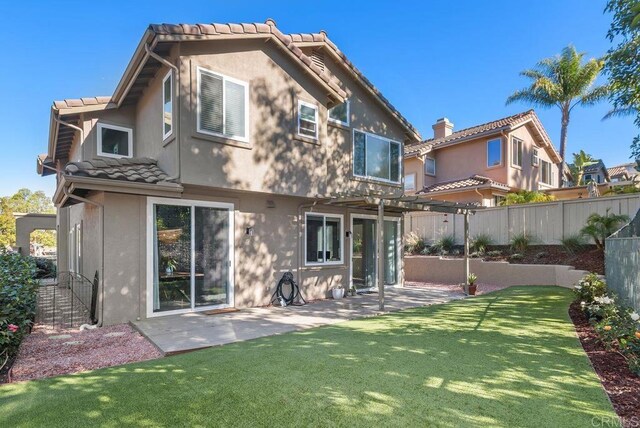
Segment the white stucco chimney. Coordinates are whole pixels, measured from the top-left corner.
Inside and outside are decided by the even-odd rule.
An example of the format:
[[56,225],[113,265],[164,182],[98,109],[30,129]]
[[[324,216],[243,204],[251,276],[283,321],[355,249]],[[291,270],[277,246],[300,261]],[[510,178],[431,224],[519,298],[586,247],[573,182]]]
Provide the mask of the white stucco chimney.
[[452,134],[453,130],[454,124],[449,121],[446,117],[444,117],[437,120],[436,122],[432,127],[434,131],[434,138],[443,138],[448,136]]

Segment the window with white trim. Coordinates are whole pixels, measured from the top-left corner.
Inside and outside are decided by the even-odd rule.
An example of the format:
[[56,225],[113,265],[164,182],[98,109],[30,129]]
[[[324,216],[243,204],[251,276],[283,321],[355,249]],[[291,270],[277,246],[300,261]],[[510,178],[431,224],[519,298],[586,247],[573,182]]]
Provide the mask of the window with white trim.
[[380,136],[356,130],[354,130],[353,137],[353,172],[355,176],[367,178],[385,182],[400,183],[402,161],[401,160],[401,147],[400,143]]
[[248,113],[248,83],[198,67],[198,102],[197,131],[202,133],[229,138],[245,142],[248,142],[248,126],[249,122]]
[[540,182],[545,184],[548,185],[553,185],[553,181],[552,164],[549,162],[541,159],[540,162]]
[[350,101],[346,100],[345,102],[337,105],[331,108],[328,113],[330,121],[336,123],[344,125],[349,127],[350,122],[349,118],[350,112]]
[[97,150],[98,156],[112,157],[117,158],[128,158],[132,157],[133,151],[133,146],[132,129],[130,128],[102,123],[98,123],[97,128]]
[[77,223],[70,228],[68,239],[68,271],[76,273],[82,273],[82,230],[81,223]]
[[523,167],[523,141],[517,138],[512,137],[512,165],[514,166]]
[[498,166],[502,164],[502,140],[500,138],[487,141],[487,167],[493,167]]
[[410,173],[412,174],[407,174],[405,175],[404,186],[404,190],[407,191],[412,191],[416,190],[416,173]]
[[436,162],[434,158],[432,158],[426,157],[424,166],[425,168],[425,174],[432,176],[436,176]]
[[298,118],[298,135],[310,138],[317,139],[318,137],[318,108],[316,105],[299,100],[298,105],[297,120]]
[[314,213],[305,213],[305,264],[310,265],[335,264],[342,264],[343,256],[343,243],[342,239],[343,233],[343,219],[342,215]]
[[532,165],[535,166],[539,166],[539,155],[538,148],[535,148],[535,146],[532,150]]
[[173,129],[173,73],[171,69],[167,74],[163,80],[163,88],[162,92],[163,96],[163,115],[162,119],[163,125],[163,140],[172,135]]

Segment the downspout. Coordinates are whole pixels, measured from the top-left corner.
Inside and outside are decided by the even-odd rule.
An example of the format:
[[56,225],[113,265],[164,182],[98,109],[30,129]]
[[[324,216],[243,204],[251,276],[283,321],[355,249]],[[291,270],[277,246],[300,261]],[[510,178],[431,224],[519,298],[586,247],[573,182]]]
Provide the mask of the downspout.
[[103,324],[104,314],[104,247],[104,206],[97,202],[69,193],[67,188],[63,188],[64,195],[68,198],[94,206],[96,206],[99,210],[100,236],[101,236],[100,257],[100,313],[98,325],[100,328]]
[[[180,88],[180,73],[178,67],[153,51],[148,44],[145,44],[145,51],[147,55],[153,58],[162,64],[172,69],[175,73],[175,88]],[[180,126],[176,126],[176,132],[175,139],[177,156],[176,157],[177,163],[176,174],[167,178],[167,180],[179,180],[181,173],[181,165],[180,136]],[[177,123],[181,113],[178,113],[178,119],[174,117],[174,124]],[[173,110],[179,112],[179,107]],[[177,101],[177,95],[173,101],[173,102]],[[178,91],[176,89],[176,96]]]

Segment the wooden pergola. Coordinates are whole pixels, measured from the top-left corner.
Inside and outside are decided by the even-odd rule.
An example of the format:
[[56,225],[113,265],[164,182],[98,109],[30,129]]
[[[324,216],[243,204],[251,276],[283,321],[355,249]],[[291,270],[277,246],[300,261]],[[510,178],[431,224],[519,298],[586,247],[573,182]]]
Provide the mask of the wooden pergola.
[[323,204],[371,211],[377,211],[377,267],[378,271],[377,280],[379,303],[379,309],[384,311],[384,263],[382,254],[383,242],[383,228],[385,211],[389,213],[424,212],[434,212],[450,214],[460,214],[464,216],[464,263],[465,293],[468,293],[469,259],[469,215],[482,208],[475,204],[464,204],[452,202],[435,200],[420,195],[408,196],[391,196],[378,194],[370,195],[338,195],[322,201]]

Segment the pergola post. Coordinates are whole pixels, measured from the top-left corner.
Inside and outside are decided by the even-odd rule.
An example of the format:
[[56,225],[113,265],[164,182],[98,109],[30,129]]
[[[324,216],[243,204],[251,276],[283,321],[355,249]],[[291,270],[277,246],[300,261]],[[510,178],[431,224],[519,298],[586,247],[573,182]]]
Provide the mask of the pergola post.
[[384,264],[384,201],[381,197],[378,204],[377,229],[377,259],[378,273],[377,277],[378,285],[379,309],[380,311],[384,311],[384,279],[385,275]]
[[464,290],[465,294],[469,294],[469,269],[470,271],[469,262],[469,252],[470,248],[469,237],[469,211],[465,209],[464,214]]

